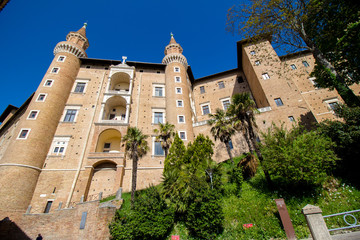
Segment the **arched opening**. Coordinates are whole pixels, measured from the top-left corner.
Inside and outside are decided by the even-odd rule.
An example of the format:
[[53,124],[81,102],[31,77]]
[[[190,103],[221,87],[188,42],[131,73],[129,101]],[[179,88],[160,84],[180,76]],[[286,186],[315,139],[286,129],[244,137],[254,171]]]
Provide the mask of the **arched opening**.
[[91,181],[89,190],[87,198],[88,200],[92,198],[93,196],[97,196],[100,192],[103,192],[103,197],[105,197],[113,194],[117,191],[116,186],[116,174],[117,170],[116,163],[109,161],[105,160],[105,161],[98,162],[98,163],[94,165],[94,168]]
[[111,91],[129,91],[130,81],[130,76],[126,73],[120,72],[114,73],[111,77],[109,89]]
[[121,133],[118,130],[114,129],[108,129],[104,131],[99,135],[97,144],[95,152],[120,152],[121,137]]
[[106,102],[103,114],[103,120],[110,120],[125,121],[126,117],[126,100],[120,96],[114,96],[110,98],[109,98]]

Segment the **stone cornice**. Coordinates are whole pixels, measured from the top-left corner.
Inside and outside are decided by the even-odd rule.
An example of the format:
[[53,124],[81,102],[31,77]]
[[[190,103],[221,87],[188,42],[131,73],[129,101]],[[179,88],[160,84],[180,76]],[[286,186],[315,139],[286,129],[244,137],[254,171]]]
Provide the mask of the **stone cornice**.
[[163,58],[162,63],[165,64],[169,64],[173,62],[178,62],[184,65],[187,70],[188,65],[187,60],[184,55],[180,54],[170,54],[168,55],[167,55]]
[[85,51],[79,48],[68,42],[59,42],[54,49],[54,55],[58,54],[56,53],[65,52],[70,53],[79,58],[87,58],[87,55]]

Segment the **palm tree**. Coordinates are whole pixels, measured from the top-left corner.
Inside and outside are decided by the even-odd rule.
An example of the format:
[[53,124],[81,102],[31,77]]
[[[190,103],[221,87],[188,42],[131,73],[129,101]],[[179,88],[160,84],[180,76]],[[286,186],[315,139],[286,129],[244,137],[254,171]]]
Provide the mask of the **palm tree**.
[[226,145],[226,148],[230,159],[233,164],[234,164],[232,157],[230,144],[231,138],[231,136],[235,133],[235,129],[232,124],[229,117],[228,118],[225,111],[220,109],[216,109],[216,113],[214,114],[209,114],[209,115],[211,119],[209,121],[208,119],[208,124],[212,126],[210,130],[216,141],[218,139]]
[[[233,95],[232,99],[232,103],[228,109],[228,113],[238,131],[242,131],[249,148],[249,152],[250,151],[252,155],[255,150],[261,164],[263,163],[263,158],[257,143],[258,135],[257,137],[256,131],[257,125],[255,121],[255,115],[258,111],[255,103],[251,98],[249,93],[246,92],[242,93]],[[270,185],[272,184],[270,176],[267,170],[264,168],[264,173],[267,181]]]
[[158,136],[156,136],[156,141],[160,141],[161,143],[161,145],[164,150],[165,154],[165,158],[167,157],[168,153],[168,151],[172,143],[172,139],[175,135],[174,128],[175,130],[175,126],[167,122],[164,124],[160,123],[159,125],[159,129],[154,129],[154,133],[158,134]]
[[135,196],[137,177],[137,165],[139,158],[140,158],[146,154],[149,148],[146,139],[148,136],[143,134],[138,128],[134,127],[129,127],[127,131],[127,133],[123,138],[123,140],[126,144],[126,151],[128,155],[132,160],[133,161],[132,174],[132,180],[131,199],[131,203],[133,207]]

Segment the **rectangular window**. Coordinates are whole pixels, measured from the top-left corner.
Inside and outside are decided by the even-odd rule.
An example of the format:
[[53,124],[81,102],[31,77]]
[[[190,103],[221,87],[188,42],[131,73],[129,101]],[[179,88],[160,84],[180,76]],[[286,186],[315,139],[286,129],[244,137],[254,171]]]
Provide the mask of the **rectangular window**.
[[200,92],[201,94],[205,93],[205,89],[204,86],[200,86]]
[[226,99],[228,100],[224,100],[222,101],[223,109],[226,110],[227,110],[230,105],[230,100]]
[[182,88],[180,87],[176,87],[176,94],[182,94]]
[[53,69],[52,67],[51,73],[53,73],[57,74],[59,72],[59,68],[58,67],[54,67]]
[[54,137],[51,148],[50,149],[49,155],[64,155],[65,153],[66,148],[70,139],[70,137]]
[[163,95],[163,87],[155,87],[155,91],[154,89],[155,93],[155,96],[160,97],[164,96]]
[[333,111],[339,106],[338,102],[331,102],[327,104],[329,105],[329,106],[332,111]]
[[274,99],[274,100],[277,106],[283,106],[283,102],[282,102],[281,98],[278,98]]
[[46,80],[44,84],[44,86],[49,87],[51,87],[53,83],[53,80]]
[[159,156],[163,156],[165,154],[164,150],[161,145],[161,142],[157,141],[155,142],[154,143],[154,155]]
[[183,104],[183,100],[177,100],[176,103],[177,103],[177,107],[183,107],[184,105]]
[[260,64],[260,60],[256,60],[255,63],[256,66],[259,66]]
[[268,73],[263,73],[262,76],[264,80],[270,79],[270,75],[269,77]]
[[181,81],[181,77],[179,76],[175,76],[175,82],[180,83]]
[[180,73],[178,72],[180,72],[180,68],[178,67],[174,67],[174,72]]
[[210,113],[210,109],[209,105],[203,105],[202,107],[202,111],[203,115],[206,115]]
[[30,129],[21,129],[17,139],[27,139],[28,135],[29,135]]
[[186,140],[186,132],[184,131],[179,131],[179,135],[180,139],[185,140]]
[[37,100],[35,101],[41,102],[45,101],[46,95],[47,94],[39,94]]
[[83,93],[85,89],[86,83],[82,82],[77,82],[74,92],[77,93]]
[[44,213],[49,213],[51,206],[53,202],[54,201],[48,201],[45,208]]
[[219,81],[221,82],[218,82],[218,85],[219,89],[225,88],[224,82],[223,81]]
[[250,51],[250,55],[253,56],[257,53],[253,50],[254,51]]
[[74,122],[77,111],[76,109],[67,109],[65,116],[63,121],[66,122]]
[[233,149],[233,145],[231,140],[229,140],[229,145],[230,149]]
[[103,152],[110,152],[111,148],[111,143],[104,143]]
[[290,66],[292,70],[296,70],[297,68],[295,64],[291,64]]
[[28,119],[34,119],[32,120],[36,119],[38,112],[37,110],[32,110],[34,111],[31,111],[28,117]]
[[64,56],[59,56],[57,60],[57,62],[64,62],[66,57]]
[[309,67],[309,63],[306,61],[302,61],[302,62],[305,67]]
[[295,122],[295,118],[293,116],[289,116],[288,118],[290,122]]
[[154,112],[154,124],[164,123],[163,122],[163,112]]
[[178,123],[185,123],[185,116],[183,115],[178,115]]

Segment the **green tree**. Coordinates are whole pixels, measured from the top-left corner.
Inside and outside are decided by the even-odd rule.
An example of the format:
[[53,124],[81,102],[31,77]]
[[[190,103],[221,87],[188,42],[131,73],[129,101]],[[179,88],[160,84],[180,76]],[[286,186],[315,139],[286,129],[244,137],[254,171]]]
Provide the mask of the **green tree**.
[[[258,138],[256,131],[257,126],[255,120],[255,114],[257,113],[257,109],[254,101],[250,98],[250,94],[246,92],[242,93],[233,95],[231,104],[228,109],[228,114],[231,118],[234,123],[234,125],[238,130],[242,132],[252,155],[255,149],[255,151],[260,162],[262,165],[263,158],[258,146],[257,142]],[[265,166],[264,171],[267,182],[271,185],[271,179]]]
[[134,127],[129,127],[127,131],[127,133],[123,138],[124,143],[125,141],[126,151],[127,154],[133,162],[132,171],[132,179],[131,198],[132,206],[133,206],[135,198],[136,185],[137,181],[137,165],[139,158],[140,158],[146,154],[149,149],[146,139],[148,136],[143,134],[138,128]]
[[167,156],[165,160],[164,169],[164,171],[167,171],[172,166],[177,167],[182,164],[183,159],[182,159],[186,152],[186,148],[183,142],[177,134],[175,134],[174,141],[169,150],[169,154]]
[[278,128],[274,123],[271,129],[270,127],[267,132],[263,134],[263,144],[261,148],[264,158],[264,165],[268,170],[270,175],[274,178],[288,185],[313,185],[320,184],[328,174],[338,158],[337,157],[332,149],[334,147],[334,143],[327,137],[320,135],[315,131],[308,132],[297,126],[295,126],[292,130],[288,131],[282,126]]
[[157,189],[153,185],[137,196],[133,208],[127,212],[121,210],[117,210],[115,217],[109,227],[112,238],[118,240],[122,239],[126,240],[130,239],[146,239],[150,240],[157,239],[165,239],[170,230],[172,229],[174,221],[174,213],[173,209],[169,208]]
[[164,124],[160,123],[159,125],[159,129],[154,129],[154,133],[158,134],[156,137],[156,141],[160,141],[161,143],[161,145],[164,150],[165,154],[165,158],[167,157],[168,153],[168,151],[172,143],[172,139],[175,135],[175,131],[174,133],[175,126],[167,122]]
[[[349,106],[355,105],[360,107],[360,101],[346,83],[346,80],[336,67],[329,57],[323,45],[319,45],[318,39],[324,38],[323,42],[331,43],[326,36],[330,35],[331,39],[335,39],[339,34],[332,34],[326,31],[345,21],[347,23],[347,16],[343,15],[341,11],[335,11],[335,15],[328,19],[333,21],[319,21],[324,15],[322,9],[331,8],[331,4],[338,2],[334,0],[319,1],[321,0],[253,0],[248,4],[244,4],[230,8],[228,12],[228,31],[236,31],[245,38],[253,38],[254,42],[265,35],[271,35],[272,39],[272,43],[275,47],[284,46],[290,52],[306,49],[312,52],[318,66],[329,73],[334,81],[330,82],[340,95]],[[329,46],[329,51],[335,51],[335,45]],[[346,28],[342,28],[342,32]]]
[[235,132],[235,129],[232,124],[228,116],[227,116],[225,111],[220,109],[216,109],[216,113],[214,114],[209,114],[210,118],[211,118],[208,122],[208,124],[212,126],[210,130],[216,141],[218,139],[225,144],[229,157],[232,163],[234,163],[232,158],[231,149],[230,145],[231,137]]

